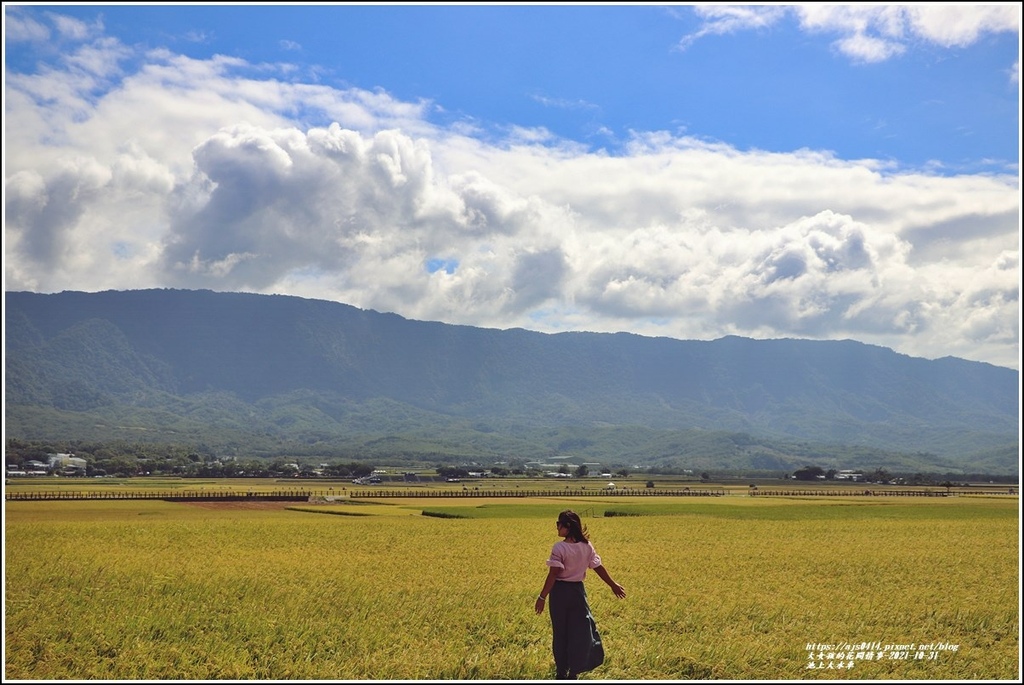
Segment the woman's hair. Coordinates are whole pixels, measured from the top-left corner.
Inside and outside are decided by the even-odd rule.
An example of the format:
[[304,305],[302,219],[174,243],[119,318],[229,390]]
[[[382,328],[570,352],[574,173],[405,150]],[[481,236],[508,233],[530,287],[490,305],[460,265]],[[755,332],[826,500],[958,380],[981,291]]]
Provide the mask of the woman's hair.
[[558,517],[559,523],[568,527],[569,531],[569,537],[576,542],[589,542],[589,534],[586,527],[582,522],[578,514],[571,510],[565,510],[560,513]]

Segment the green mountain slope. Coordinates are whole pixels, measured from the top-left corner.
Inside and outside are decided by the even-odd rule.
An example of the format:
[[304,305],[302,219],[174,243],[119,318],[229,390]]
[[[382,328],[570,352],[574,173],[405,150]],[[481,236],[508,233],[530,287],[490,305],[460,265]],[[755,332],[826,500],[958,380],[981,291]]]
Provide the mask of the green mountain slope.
[[[417,455],[539,456],[568,452],[591,458],[669,464],[768,465],[768,469],[807,463],[800,444],[851,460],[906,462],[916,468],[973,470],[974,462],[1015,473],[1019,414],[1017,371],[953,358],[926,360],[851,341],[757,340],[729,337],[709,342],[595,333],[542,334],[521,330],[494,330],[411,320],[334,303],[290,297],[202,291],[143,290],[99,293],[5,293],[6,353],[5,357],[6,435],[26,439],[139,439],[198,442],[268,452],[309,450],[349,455],[387,452]],[[758,445],[738,447],[733,435],[747,436]]]

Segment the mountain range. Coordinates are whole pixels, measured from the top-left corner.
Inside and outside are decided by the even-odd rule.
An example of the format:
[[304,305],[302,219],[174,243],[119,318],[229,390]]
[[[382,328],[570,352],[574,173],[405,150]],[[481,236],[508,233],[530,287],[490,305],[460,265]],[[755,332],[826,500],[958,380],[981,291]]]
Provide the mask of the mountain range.
[[289,296],[156,289],[105,292],[5,293],[5,437],[38,440],[124,440],[194,444],[217,453],[284,454],[424,460],[529,460],[569,454],[583,461],[695,469],[786,470],[813,463],[825,467],[1006,474],[1019,472],[1019,374],[1016,370],[949,357],[929,361],[854,341],[756,340],[731,336],[709,342],[586,332],[547,334],[519,329],[499,330],[413,320],[338,303]]

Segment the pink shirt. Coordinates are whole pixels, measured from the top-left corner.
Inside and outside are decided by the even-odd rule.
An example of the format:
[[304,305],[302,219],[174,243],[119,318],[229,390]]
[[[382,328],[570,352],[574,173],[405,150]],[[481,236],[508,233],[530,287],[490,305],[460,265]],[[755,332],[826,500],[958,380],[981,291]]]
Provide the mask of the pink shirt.
[[557,576],[558,580],[575,582],[584,580],[587,568],[596,568],[602,564],[601,559],[590,542],[568,542],[563,540],[553,546],[550,556],[546,562],[546,566],[561,569]]

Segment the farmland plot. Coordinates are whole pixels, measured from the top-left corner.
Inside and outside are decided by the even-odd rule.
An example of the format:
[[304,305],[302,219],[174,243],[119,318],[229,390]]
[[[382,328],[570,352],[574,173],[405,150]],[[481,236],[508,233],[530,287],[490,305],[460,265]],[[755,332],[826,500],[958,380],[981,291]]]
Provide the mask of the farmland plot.
[[606,498],[392,502],[361,505],[284,506],[267,509],[211,508],[162,502],[7,502],[5,513],[6,679],[543,679],[553,677],[549,621],[531,611],[554,535],[554,515],[568,507],[584,512],[595,546],[629,597],[619,601],[592,573],[587,588],[607,653],[606,664],[583,678],[610,680],[659,679],[1014,679],[1019,676],[1018,505],[1016,498],[946,498],[902,503],[847,498],[798,501],[729,497],[706,501],[645,501]]

